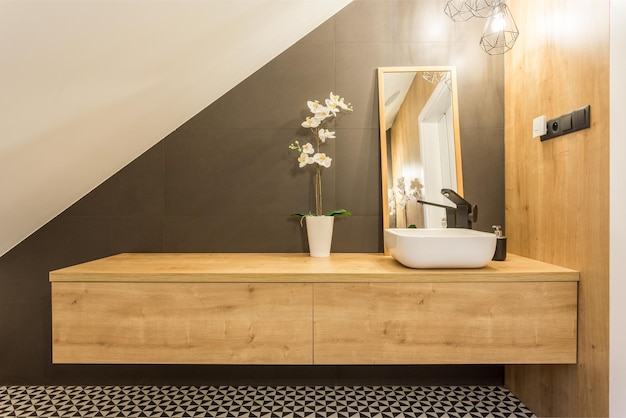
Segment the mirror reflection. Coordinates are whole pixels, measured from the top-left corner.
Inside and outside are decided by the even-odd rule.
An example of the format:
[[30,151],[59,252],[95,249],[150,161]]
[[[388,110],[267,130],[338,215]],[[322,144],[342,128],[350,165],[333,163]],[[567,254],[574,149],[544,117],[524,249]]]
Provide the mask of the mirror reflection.
[[419,204],[418,200],[449,205],[441,193],[442,188],[453,189],[463,196],[463,190],[458,113],[458,103],[455,68],[451,66],[434,67],[387,67],[378,69],[381,154],[383,211],[383,228],[438,228],[445,227],[445,210],[436,206]]

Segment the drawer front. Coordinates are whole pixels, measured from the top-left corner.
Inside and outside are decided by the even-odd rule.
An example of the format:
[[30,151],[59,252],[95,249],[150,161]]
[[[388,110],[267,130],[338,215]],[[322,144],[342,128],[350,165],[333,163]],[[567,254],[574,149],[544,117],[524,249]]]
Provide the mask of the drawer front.
[[182,364],[312,364],[312,284],[177,283],[98,283],[57,282],[52,284],[53,346],[53,363]]
[[576,363],[577,299],[577,282],[520,282],[492,283],[359,284],[314,284],[314,338],[315,342],[314,359],[315,364],[509,364]]

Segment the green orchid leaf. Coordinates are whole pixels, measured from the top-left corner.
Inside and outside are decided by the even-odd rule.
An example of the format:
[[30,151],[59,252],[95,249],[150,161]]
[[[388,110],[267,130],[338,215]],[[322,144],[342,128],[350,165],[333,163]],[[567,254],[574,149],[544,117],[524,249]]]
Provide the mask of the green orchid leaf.
[[350,216],[351,214],[352,213],[344,209],[338,209],[327,213],[326,216],[337,216],[335,217],[344,216]]
[[310,216],[314,216],[314,214],[313,213],[309,211],[310,212],[294,213],[290,214],[290,216],[295,217],[301,217]]
[[[351,214],[352,213],[344,209],[338,209],[329,212],[324,215],[325,216],[337,216],[335,217],[344,216],[350,216]],[[316,216],[313,212],[310,211],[308,212],[293,213],[289,216],[296,217]]]

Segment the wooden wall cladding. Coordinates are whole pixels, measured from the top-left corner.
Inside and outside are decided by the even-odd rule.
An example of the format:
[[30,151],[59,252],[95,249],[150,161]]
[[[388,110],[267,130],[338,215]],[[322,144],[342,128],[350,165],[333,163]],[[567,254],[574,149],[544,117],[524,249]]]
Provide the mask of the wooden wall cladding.
[[[391,131],[391,142],[390,151],[392,176],[388,181],[388,188],[398,186],[397,179],[407,176],[402,170],[412,166],[414,171],[421,171],[423,163],[420,146],[419,124],[416,120],[416,115],[419,115],[437,85],[424,81],[418,74],[411,85],[399,110]],[[407,227],[407,212],[419,212],[411,216],[412,222],[424,228],[423,212],[417,210],[409,211],[408,208],[415,202],[407,202],[406,206],[396,204],[396,227],[401,228]],[[410,185],[414,178],[405,178],[406,186]],[[420,182],[424,184],[424,179],[416,177]]]
[[[516,45],[505,57],[505,150],[506,228],[510,251],[528,257],[560,265],[580,271],[578,366],[509,366],[506,370],[506,385],[539,416],[608,416],[609,214],[609,0],[591,2],[583,0],[512,0],[508,2],[521,33]],[[532,138],[532,119],[545,114],[549,120],[585,105],[591,105],[591,128],[544,142]]]

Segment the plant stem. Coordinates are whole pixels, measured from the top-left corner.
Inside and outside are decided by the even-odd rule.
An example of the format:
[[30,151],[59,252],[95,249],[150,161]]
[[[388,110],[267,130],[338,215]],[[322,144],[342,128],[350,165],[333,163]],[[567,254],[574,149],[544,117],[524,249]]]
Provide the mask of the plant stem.
[[322,209],[322,191],[321,172],[321,168],[318,164],[316,168],[315,184],[316,206],[316,215],[321,216],[323,212]]
[[[316,206],[316,215],[321,216],[323,212],[322,207],[322,189],[321,172],[321,168],[319,164],[316,164],[315,186]],[[312,129],[312,130],[316,138],[316,147],[318,154],[320,151],[320,146],[319,131],[320,127]]]

